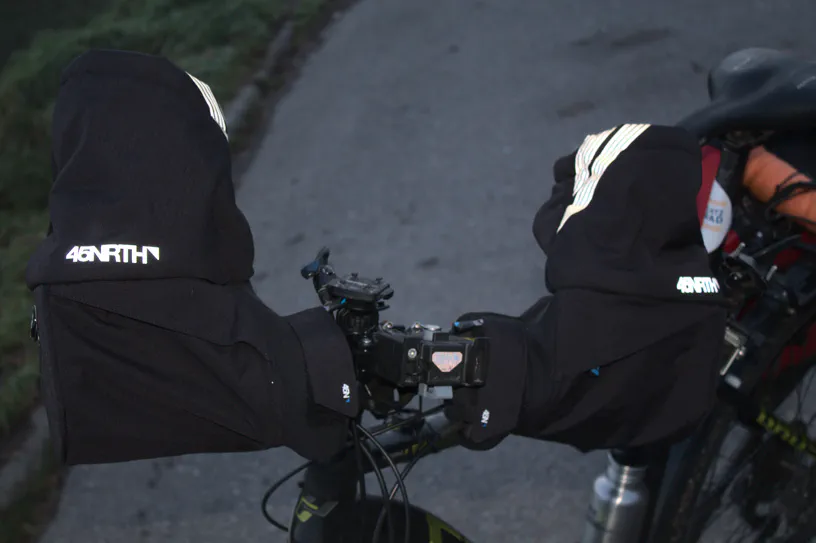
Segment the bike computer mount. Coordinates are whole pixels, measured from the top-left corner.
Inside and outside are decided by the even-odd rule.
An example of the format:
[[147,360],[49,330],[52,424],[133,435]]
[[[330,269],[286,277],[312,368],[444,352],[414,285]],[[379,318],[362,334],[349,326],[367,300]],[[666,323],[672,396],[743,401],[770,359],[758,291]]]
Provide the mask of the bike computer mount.
[[452,395],[452,389],[458,387],[478,387],[484,384],[488,361],[487,338],[467,338],[442,331],[439,326],[416,323],[409,327],[395,325],[386,321],[379,323],[379,313],[389,307],[386,303],[394,294],[393,288],[381,278],[370,279],[354,273],[338,276],[329,262],[330,250],[324,247],[318,253],[315,259],[300,270],[303,278],[312,280],[316,292],[326,310],[334,313],[336,321],[346,335],[352,348],[360,380],[364,384],[378,378],[396,388],[417,388],[420,395],[440,399],[449,399]]

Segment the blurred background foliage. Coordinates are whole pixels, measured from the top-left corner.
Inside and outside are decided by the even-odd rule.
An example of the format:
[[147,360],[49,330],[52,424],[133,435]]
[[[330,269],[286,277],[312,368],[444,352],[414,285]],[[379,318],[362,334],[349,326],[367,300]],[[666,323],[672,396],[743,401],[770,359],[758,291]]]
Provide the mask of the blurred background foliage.
[[223,105],[253,73],[269,42],[285,18],[290,4],[287,0],[18,0],[3,2],[0,8],[0,181],[0,438],[11,430],[36,401],[36,352],[27,336],[31,301],[23,279],[28,256],[47,230],[48,221],[46,210],[51,179],[50,142],[50,117],[62,70],[71,60],[89,48],[125,49],[164,56],[209,84]]

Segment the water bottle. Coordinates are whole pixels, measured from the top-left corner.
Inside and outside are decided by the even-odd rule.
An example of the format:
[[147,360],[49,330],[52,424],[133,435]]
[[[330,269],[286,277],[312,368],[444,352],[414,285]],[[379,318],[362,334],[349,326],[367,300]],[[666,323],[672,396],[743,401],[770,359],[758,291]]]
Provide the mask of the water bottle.
[[623,462],[623,453],[609,452],[607,470],[597,477],[594,483],[594,493],[587,513],[585,533],[580,543],[638,543],[648,505],[648,490],[644,481],[646,470],[645,465],[628,465],[634,462]]

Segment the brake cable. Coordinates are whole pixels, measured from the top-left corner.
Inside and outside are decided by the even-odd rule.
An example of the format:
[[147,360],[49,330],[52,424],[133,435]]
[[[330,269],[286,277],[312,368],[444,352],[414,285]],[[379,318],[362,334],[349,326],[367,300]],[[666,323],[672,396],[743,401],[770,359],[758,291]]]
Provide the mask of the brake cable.
[[[799,221],[807,223],[811,225],[816,225],[816,221],[809,219],[805,217],[795,216],[777,211],[775,208],[779,205],[803,193],[816,190],[816,182],[808,178],[802,173],[797,171],[789,175],[780,182],[777,186],[773,197],[767,202],[767,206],[764,213],[766,220],[773,221],[780,217],[784,217],[795,221]],[[800,175],[805,177],[806,180],[802,180],[792,183],[789,182]]]
[[[410,505],[406,487],[399,470],[380,442],[367,430],[357,423],[357,428],[379,451],[383,456],[393,471],[402,498],[405,516],[404,543],[410,543]],[[383,508],[390,508],[391,500],[388,494],[387,487],[382,492],[384,503]],[[382,471],[374,462],[371,466],[375,468],[375,473],[379,473],[378,477],[382,477]],[[379,539],[379,532],[374,532],[372,543],[378,543]]]
[[273,518],[269,513],[267,508],[268,502],[273,494],[284,484],[293,477],[306,469],[312,465],[315,461],[308,461],[291,471],[271,486],[265,493],[261,502],[261,510],[264,517],[268,522],[283,532],[289,532],[288,527]]
[[[377,478],[381,493],[385,501],[384,508],[387,512],[389,523],[389,539],[390,543],[394,543],[394,537],[393,524],[391,520],[390,507],[390,499],[387,499],[388,488],[385,482],[384,475],[382,471],[377,464],[371,452],[365,447],[360,447],[358,441],[356,448],[364,454],[373,468],[374,473]],[[386,454],[384,449],[372,436],[371,438],[389,461],[395,470],[395,474],[399,476],[396,466],[390,461],[390,457]],[[354,424],[357,431],[362,430],[364,434],[370,435],[363,427],[356,423]],[[361,509],[365,507],[362,504],[362,500],[365,499],[365,495],[361,495]],[[376,534],[372,543],[376,543],[378,538]],[[410,543],[407,538],[404,543]]]
[[[349,427],[350,425],[355,446],[355,453],[359,475],[359,492],[361,503],[365,496],[367,495],[365,481],[365,472],[363,468],[361,451],[359,434],[356,424],[350,422]],[[366,508],[362,505],[360,508],[360,526],[366,526]],[[361,530],[359,534],[359,539],[360,543],[363,543],[363,531]]]
[[[440,406],[425,411],[417,410],[415,415],[380,428],[372,432],[358,425],[352,429],[359,433],[364,433],[363,439],[356,438],[345,445],[344,450],[355,448],[365,440],[372,441],[387,460],[394,471],[397,481],[391,491],[383,484],[380,489],[384,499],[390,502],[399,489],[404,502],[406,518],[406,532],[411,529],[407,527],[410,510],[410,506],[407,496],[407,491],[404,485],[404,479],[420,458],[420,455],[416,456],[406,468],[400,473],[394,463],[381,445],[376,439],[377,436],[396,430],[442,410]],[[270,487],[265,493],[261,502],[261,508],[264,518],[271,524],[283,532],[289,532],[289,528],[279,521],[273,518],[268,510],[268,503],[272,495],[288,481],[298,474],[313,465],[316,461],[308,461],[289,472]],[[360,452],[365,454],[379,480],[383,474],[370,452],[364,448],[360,448]],[[385,506],[380,515],[384,520],[386,511]],[[410,533],[406,533],[405,543],[409,543]],[[381,528],[382,523],[378,516],[378,524]],[[431,445],[426,449],[432,449]]]

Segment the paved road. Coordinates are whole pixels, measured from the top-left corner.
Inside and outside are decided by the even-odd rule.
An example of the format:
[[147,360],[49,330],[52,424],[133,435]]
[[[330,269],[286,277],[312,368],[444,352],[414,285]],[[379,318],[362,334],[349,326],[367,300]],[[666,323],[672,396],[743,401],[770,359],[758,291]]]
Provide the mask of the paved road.
[[[322,243],[334,248],[337,266],[386,276],[397,290],[391,319],[446,322],[461,311],[484,308],[516,313],[543,293],[543,259],[530,234],[534,210],[548,197],[552,159],[576,146],[584,134],[623,121],[671,122],[705,101],[705,69],[727,52],[748,45],[794,48],[815,55],[814,8],[810,0],[686,0],[678,3],[631,0],[362,0],[329,30],[325,45],[313,55],[293,89],[279,106],[238,196],[254,229],[257,248],[257,285],[264,298],[278,310],[289,313],[314,304],[309,285],[299,278],[298,270]],[[69,479],[57,519],[44,539],[45,543],[240,543],[284,540],[263,521],[257,504],[265,486],[299,461],[293,453],[277,450],[256,454],[190,457],[76,469]],[[511,439],[487,454],[453,451],[420,465],[408,481],[412,500],[432,510],[480,541],[569,543],[578,539],[590,482],[604,461],[601,454],[583,456],[561,446]],[[289,488],[274,502],[277,515],[288,515],[294,494]]]

